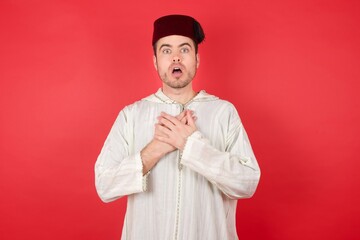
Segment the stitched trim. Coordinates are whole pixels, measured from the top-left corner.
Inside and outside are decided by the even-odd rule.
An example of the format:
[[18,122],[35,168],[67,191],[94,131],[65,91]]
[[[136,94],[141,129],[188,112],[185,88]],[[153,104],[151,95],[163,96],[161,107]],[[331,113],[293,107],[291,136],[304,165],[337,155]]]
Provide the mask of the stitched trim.
[[148,177],[150,173],[150,171],[144,175],[142,181],[142,187],[144,192],[148,191],[147,190],[148,182]]
[[147,191],[148,180],[147,180],[149,173],[150,175],[151,170],[150,170],[145,174],[143,176],[144,166],[143,159],[141,157],[141,152],[139,155],[141,162],[141,174],[143,175],[142,178],[142,188],[144,192]]

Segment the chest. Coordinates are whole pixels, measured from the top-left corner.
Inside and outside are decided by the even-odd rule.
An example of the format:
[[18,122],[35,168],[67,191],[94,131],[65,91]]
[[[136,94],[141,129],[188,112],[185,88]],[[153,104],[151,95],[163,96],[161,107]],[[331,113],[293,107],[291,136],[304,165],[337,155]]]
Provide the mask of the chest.
[[185,107],[180,104],[156,104],[140,109],[133,113],[131,137],[134,143],[133,150],[135,152],[140,150],[148,144],[154,136],[155,125],[158,121],[156,117],[160,116],[161,112],[165,112],[171,115],[175,116],[181,113],[185,109],[193,110],[195,115],[197,118],[195,123],[197,128],[205,138],[209,140],[212,145],[220,150],[225,150],[225,142],[229,128],[227,118],[227,112],[209,104],[201,103],[192,103]]

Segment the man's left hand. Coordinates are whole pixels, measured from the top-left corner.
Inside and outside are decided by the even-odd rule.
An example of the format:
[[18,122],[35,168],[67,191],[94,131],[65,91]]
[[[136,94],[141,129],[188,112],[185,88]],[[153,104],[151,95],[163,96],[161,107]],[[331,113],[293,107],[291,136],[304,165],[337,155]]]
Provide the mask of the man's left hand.
[[195,123],[196,118],[193,114],[193,112],[189,110],[184,110],[186,111],[185,116],[185,121],[180,121],[175,117],[163,112],[158,118],[159,122],[156,126],[155,131],[155,138],[158,140],[171,145],[180,150],[184,149],[187,138],[194,132],[197,130]]

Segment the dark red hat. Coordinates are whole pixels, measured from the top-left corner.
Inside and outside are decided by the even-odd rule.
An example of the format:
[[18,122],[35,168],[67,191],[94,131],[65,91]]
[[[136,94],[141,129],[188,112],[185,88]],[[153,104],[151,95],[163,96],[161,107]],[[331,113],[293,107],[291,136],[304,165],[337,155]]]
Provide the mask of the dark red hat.
[[205,36],[202,28],[199,22],[193,18],[189,16],[183,15],[169,15],[158,18],[154,23],[154,28],[152,42],[153,46],[160,38],[165,37],[171,35],[179,35],[188,37],[194,40],[195,44],[200,44],[204,40]]

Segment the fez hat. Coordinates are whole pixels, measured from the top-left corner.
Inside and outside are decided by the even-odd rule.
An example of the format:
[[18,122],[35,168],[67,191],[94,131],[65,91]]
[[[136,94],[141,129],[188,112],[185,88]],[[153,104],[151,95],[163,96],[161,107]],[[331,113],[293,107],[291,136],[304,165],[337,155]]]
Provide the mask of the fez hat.
[[154,28],[152,42],[153,46],[160,38],[172,35],[179,35],[188,37],[192,39],[196,44],[200,44],[204,40],[205,36],[204,32],[199,22],[193,18],[189,16],[183,15],[166,15],[168,16],[163,16],[154,21]]

